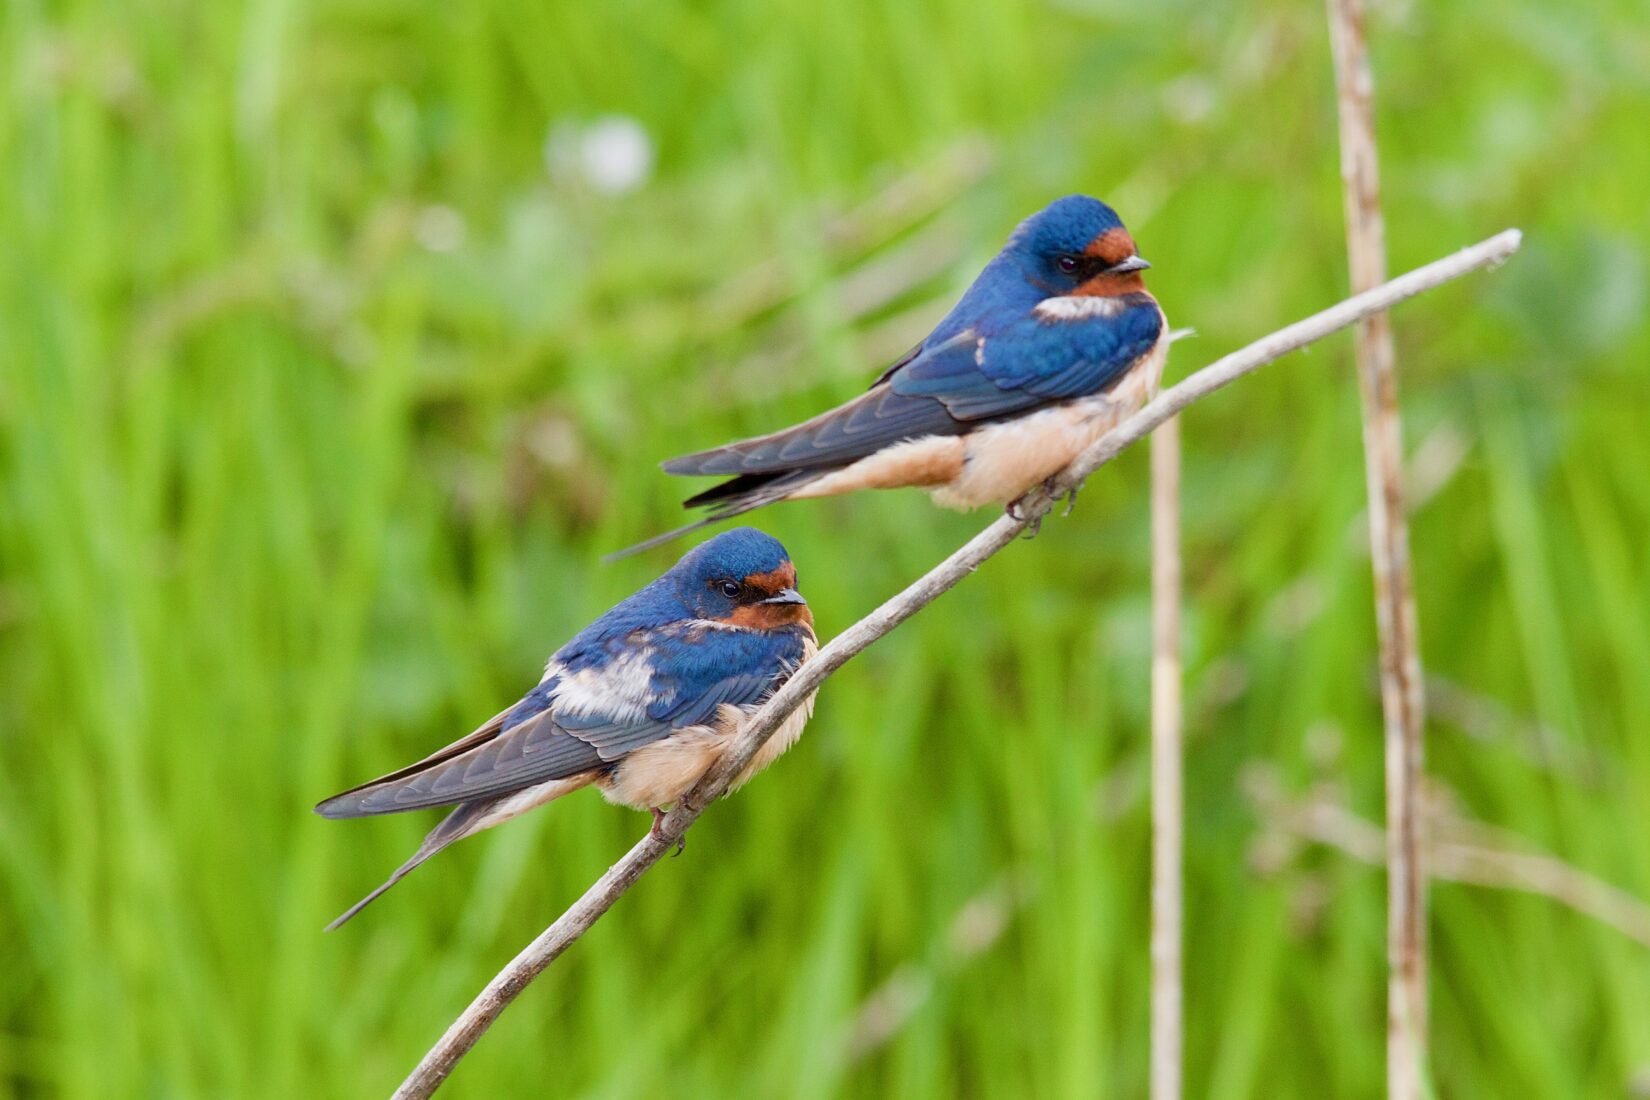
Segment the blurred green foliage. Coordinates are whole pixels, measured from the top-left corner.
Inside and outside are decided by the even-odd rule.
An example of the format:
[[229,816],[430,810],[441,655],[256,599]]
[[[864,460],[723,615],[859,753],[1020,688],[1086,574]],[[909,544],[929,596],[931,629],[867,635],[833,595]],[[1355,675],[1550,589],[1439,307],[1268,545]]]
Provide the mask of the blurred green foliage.
[[[10,3],[0,29],[0,1080],[16,1096],[284,1097],[384,1095],[480,984],[638,835],[646,819],[581,796],[441,855],[338,935],[320,926],[401,860],[434,817],[323,823],[312,802],[458,736],[532,683],[547,652],[681,549],[602,568],[598,556],[672,523],[688,486],[658,474],[657,459],[792,420],[852,394],[930,324],[1020,217],[1067,190],[1102,195],[1130,222],[1171,320],[1201,333],[1175,350],[1175,376],[1342,295],[1345,281],[1331,81],[1319,4],[930,3],[162,3]],[[1143,1096],[1147,1062],[1147,530],[1142,449],[1094,478],[1072,519],[1052,521],[830,682],[804,743],[695,830],[685,856],[658,869],[512,1009],[449,1083],[452,1096]],[[1635,0],[1390,3],[1372,18],[1391,259],[1399,271],[1512,224],[1528,231],[1519,259],[1403,307],[1396,317],[1407,431],[1423,494],[1414,531],[1420,622],[1435,689],[1428,764],[1450,813],[1650,898],[1650,328],[1645,324],[1650,36]],[[1378,820],[1382,774],[1355,386],[1344,336],[1204,402],[1187,417],[1188,1095],[1225,1099],[1376,1095],[1384,1061],[1383,881],[1379,869],[1288,836],[1287,802],[1318,798]],[[1443,1096],[1622,1097],[1650,1065],[1650,950],[1553,899],[1442,881],[1433,890],[1434,1075]],[[826,635],[848,625],[979,526],[905,493],[774,508],[757,519],[791,548]],[[580,168],[578,127],[615,112],[639,122],[657,158],[640,187],[610,194]]]

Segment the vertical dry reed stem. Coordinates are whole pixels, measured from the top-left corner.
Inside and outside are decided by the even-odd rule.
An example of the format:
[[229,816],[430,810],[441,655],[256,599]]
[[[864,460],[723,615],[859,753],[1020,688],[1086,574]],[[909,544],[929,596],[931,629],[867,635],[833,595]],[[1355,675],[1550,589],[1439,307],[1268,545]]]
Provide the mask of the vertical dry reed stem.
[[1182,671],[1179,647],[1181,608],[1180,506],[1180,418],[1167,419],[1151,436],[1151,541],[1154,656],[1152,666],[1152,773],[1151,1038],[1151,1100],[1179,1100],[1181,1093],[1183,1036],[1183,866]]
[[[1390,1100],[1420,1100],[1426,1068],[1426,906],[1420,790],[1424,701],[1402,485],[1402,445],[1392,336],[1387,313],[1374,313],[1356,328],[1356,354],[1362,399],[1369,519],[1380,652],[1380,676],[1385,732],[1388,893],[1388,1093]],[[1380,284],[1385,279],[1385,252],[1373,110],[1373,88],[1362,0],[1326,0],[1336,79],[1351,289],[1356,293]]]

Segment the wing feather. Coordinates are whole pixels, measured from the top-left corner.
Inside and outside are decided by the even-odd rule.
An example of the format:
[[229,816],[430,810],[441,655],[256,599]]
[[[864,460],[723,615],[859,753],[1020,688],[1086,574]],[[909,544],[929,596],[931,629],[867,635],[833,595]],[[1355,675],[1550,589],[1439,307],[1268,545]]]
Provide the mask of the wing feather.
[[679,475],[738,475],[784,472],[841,466],[875,452],[892,443],[929,434],[952,435],[966,430],[966,426],[949,414],[943,404],[925,396],[909,397],[884,384],[837,408],[787,429],[708,451],[669,460],[663,466],[667,472]]
[[[644,746],[670,736],[676,729],[711,722],[722,704],[745,705],[760,702],[801,662],[805,648],[800,633],[737,630],[690,626],[627,633],[627,659],[596,662],[554,674],[519,703],[473,733],[417,763],[330,798],[315,808],[323,817],[338,818],[392,813],[491,798],[549,781],[607,767]],[[577,706],[567,706],[561,696],[577,678]]]
[[[930,346],[921,345],[877,380],[869,392],[805,422],[777,432],[667,461],[663,469],[676,475],[724,475],[740,479],[837,469],[898,443],[925,436],[965,434],[979,421],[1009,417],[1109,388],[1151,349],[1161,333],[1162,315],[1154,300],[1143,294],[1109,317],[1055,323],[1029,314],[997,333],[984,334],[970,327]],[[738,496],[749,481],[735,480],[687,502],[707,504]]]

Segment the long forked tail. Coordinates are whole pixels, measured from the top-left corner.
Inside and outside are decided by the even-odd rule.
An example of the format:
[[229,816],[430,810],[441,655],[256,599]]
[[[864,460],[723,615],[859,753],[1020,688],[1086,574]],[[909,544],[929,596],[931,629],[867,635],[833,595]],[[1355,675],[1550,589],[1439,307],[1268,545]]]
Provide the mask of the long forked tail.
[[351,919],[423,862],[458,840],[492,823],[484,821],[488,812],[500,799],[487,799],[462,804],[457,807],[428,834],[413,855],[390,875],[388,879],[357,902],[326,926],[325,931],[335,930]]
[[832,472],[832,468],[782,471],[770,474],[747,474],[734,477],[684,501],[683,506],[688,508],[705,507],[710,509],[709,514],[693,522],[605,556],[602,562],[610,563],[666,543],[686,534],[743,514],[768,504],[780,501],[804,486]]

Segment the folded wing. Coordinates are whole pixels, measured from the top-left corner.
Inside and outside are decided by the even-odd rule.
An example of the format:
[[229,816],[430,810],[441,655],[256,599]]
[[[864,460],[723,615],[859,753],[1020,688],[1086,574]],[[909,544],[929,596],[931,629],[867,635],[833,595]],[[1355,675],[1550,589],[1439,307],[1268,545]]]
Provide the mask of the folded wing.
[[1151,348],[1161,332],[1161,314],[1154,302],[1144,297],[1109,317],[1057,323],[1030,316],[991,336],[969,328],[932,347],[924,347],[885,374],[870,391],[844,405],[787,429],[665,462],[665,471],[680,475],[727,475],[748,480],[716,487],[686,502],[691,505],[745,498],[782,474],[804,483],[809,475],[840,468],[892,445],[924,436],[963,434],[979,422],[1019,415],[1050,404],[1106,390]]
[[[521,702],[464,738],[421,761],[321,802],[315,812],[333,819],[408,811],[490,798],[613,765],[637,749],[669,736],[675,729],[712,722],[720,705],[760,703],[803,659],[800,635],[688,626],[627,635],[630,660],[557,668]],[[646,686],[639,692],[635,682],[638,667],[646,670]]]
[[[721,475],[768,474],[843,466],[901,440],[934,434],[960,434],[967,427],[930,395],[905,395],[892,383],[909,364],[891,371],[870,390],[854,400],[790,428],[664,462],[665,471],[679,475]],[[913,363],[933,355],[966,354],[974,340],[960,338],[914,357]]]

